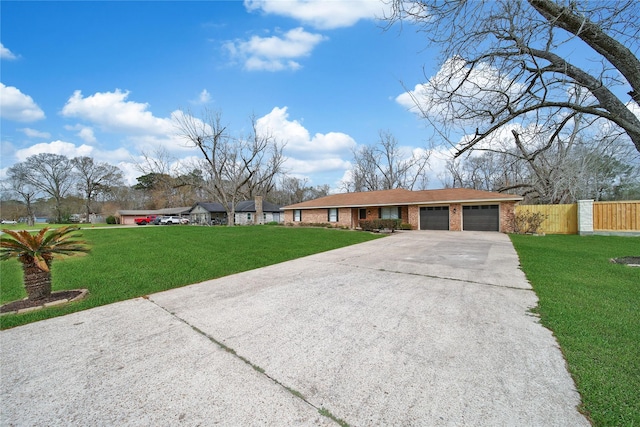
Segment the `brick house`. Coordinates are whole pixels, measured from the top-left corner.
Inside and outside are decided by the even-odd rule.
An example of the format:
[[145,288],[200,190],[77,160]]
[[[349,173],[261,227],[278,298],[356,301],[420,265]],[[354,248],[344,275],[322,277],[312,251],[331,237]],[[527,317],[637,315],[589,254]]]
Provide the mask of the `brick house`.
[[331,224],[339,227],[358,228],[359,220],[371,220],[381,218],[399,219],[403,223],[409,223],[414,230],[488,231],[511,232],[515,205],[524,198],[516,195],[461,188],[448,189],[413,191],[402,189],[334,194],[324,197],[283,207],[285,224],[293,225],[315,223]]

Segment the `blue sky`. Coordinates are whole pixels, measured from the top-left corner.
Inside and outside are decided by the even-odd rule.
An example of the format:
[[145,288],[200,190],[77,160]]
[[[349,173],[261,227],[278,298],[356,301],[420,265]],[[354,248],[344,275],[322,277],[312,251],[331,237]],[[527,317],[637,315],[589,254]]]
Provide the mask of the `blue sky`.
[[[2,102],[0,178],[8,167],[36,153],[49,152],[73,156],[85,155],[120,166],[131,185],[140,174],[134,166],[143,152],[151,155],[157,147],[164,147],[177,161],[198,155],[172,135],[171,114],[180,109],[199,115],[203,108],[219,111],[229,128],[239,133],[248,128],[251,114],[286,143],[287,169],[292,176],[308,179],[310,186],[327,184],[336,189],[349,167],[354,146],[377,142],[379,130],[389,130],[407,150],[427,146],[432,132],[396,98],[425,79],[423,73],[435,73],[435,51],[425,50],[426,40],[408,25],[384,31],[379,17],[385,4],[376,0],[315,2],[281,1],[221,1],[63,2],[1,1],[1,50],[0,75]],[[430,187],[439,187],[435,158]]]

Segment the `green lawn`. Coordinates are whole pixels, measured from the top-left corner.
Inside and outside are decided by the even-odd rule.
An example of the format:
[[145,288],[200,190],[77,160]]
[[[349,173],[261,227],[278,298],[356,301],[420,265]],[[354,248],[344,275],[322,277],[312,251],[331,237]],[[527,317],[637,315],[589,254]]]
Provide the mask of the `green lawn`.
[[58,228],[66,226],[74,226],[82,228],[101,228],[116,227],[119,225],[113,224],[100,223],[94,224],[87,223],[77,224],[59,224],[39,223],[29,226],[25,223],[19,223],[17,224],[1,224],[1,229],[18,230],[22,230],[26,229],[35,231],[46,227],[51,228]]
[[[87,288],[91,294],[85,300],[62,307],[53,307],[30,313],[0,316],[0,327],[4,329],[44,319],[203,281],[353,244],[381,237],[370,233],[320,228],[296,228],[276,226],[227,227],[168,226],[147,226],[121,229],[86,229],[82,231],[84,239],[88,241],[92,249],[90,254],[56,260],[52,266],[53,290]],[[4,303],[26,297],[22,282],[22,271],[19,262],[13,259],[0,263],[0,302]]]
[[511,238],[519,255],[522,267],[540,300],[538,310],[542,324],[552,330],[557,338],[582,398],[582,410],[596,426],[640,426],[640,269],[611,263],[609,259],[627,256],[640,256],[640,238],[595,236],[533,236],[513,235]]

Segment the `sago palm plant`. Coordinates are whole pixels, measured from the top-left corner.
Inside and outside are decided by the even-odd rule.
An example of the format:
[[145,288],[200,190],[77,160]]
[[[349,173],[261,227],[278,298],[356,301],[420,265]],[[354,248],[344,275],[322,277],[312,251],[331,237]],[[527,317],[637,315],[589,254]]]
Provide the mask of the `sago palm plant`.
[[68,226],[49,231],[49,227],[41,229],[36,235],[24,230],[20,231],[2,230],[4,234],[0,239],[0,260],[15,258],[22,264],[24,275],[24,285],[28,296],[28,300],[33,301],[43,300],[51,296],[51,265],[55,257],[87,252],[90,250],[85,241],[76,239],[81,235],[73,234],[79,227]]

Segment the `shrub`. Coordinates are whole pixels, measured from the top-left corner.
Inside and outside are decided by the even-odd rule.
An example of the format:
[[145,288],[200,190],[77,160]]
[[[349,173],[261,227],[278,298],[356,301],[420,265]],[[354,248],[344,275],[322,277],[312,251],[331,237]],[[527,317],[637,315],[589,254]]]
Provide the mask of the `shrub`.
[[300,223],[301,226],[309,227],[326,228],[331,228],[333,227],[332,224],[328,223]]
[[541,224],[547,219],[547,215],[545,215],[539,212],[525,212],[527,211],[515,214],[513,221],[513,229],[515,233],[520,234],[538,234]]
[[106,223],[109,224],[117,224],[117,219],[112,215],[111,215],[106,218]]
[[412,230],[413,228],[411,224],[407,223],[401,223],[399,227],[400,230]]
[[377,231],[385,229],[391,230],[392,232],[397,229],[400,225],[400,220],[396,219],[375,219],[373,220],[360,220],[359,223],[360,228],[365,231]]

